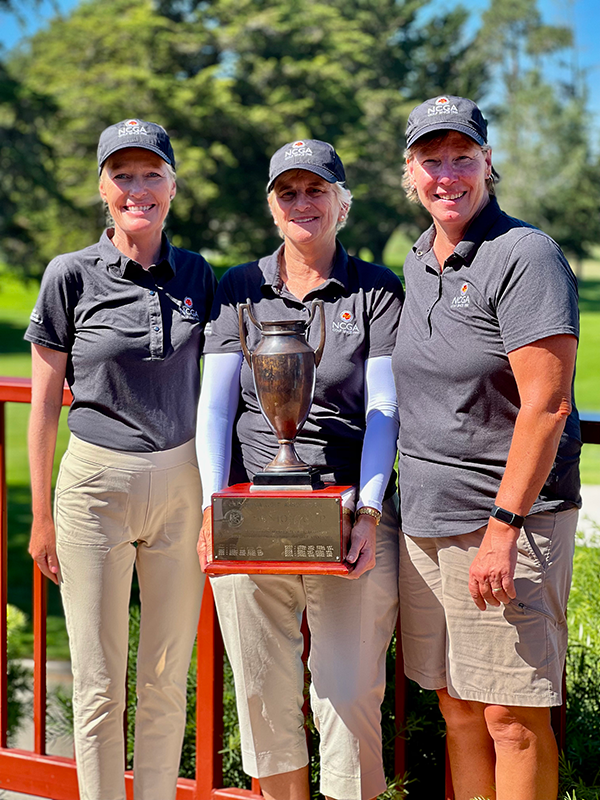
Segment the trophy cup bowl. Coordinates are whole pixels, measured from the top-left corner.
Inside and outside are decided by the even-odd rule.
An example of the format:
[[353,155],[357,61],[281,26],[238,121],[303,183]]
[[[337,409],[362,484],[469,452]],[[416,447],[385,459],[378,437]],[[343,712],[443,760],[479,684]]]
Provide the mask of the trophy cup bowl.
[[[258,323],[252,312],[251,305],[248,300],[238,308],[240,339],[244,355],[251,369],[257,397],[261,411],[278,440],[279,449],[275,457],[254,480],[254,485],[300,485],[305,484],[312,488],[323,485],[318,471],[299,458],[294,447],[294,440],[307,418],[312,404],[317,367],[321,359],[325,340],[325,327],[322,301],[314,301],[307,321],[299,320],[274,321]],[[250,320],[262,333],[261,340],[252,353],[248,350],[244,320],[244,312],[248,313]],[[321,329],[320,343],[316,350],[312,349],[306,339],[307,332],[314,318],[317,307],[320,311]]]

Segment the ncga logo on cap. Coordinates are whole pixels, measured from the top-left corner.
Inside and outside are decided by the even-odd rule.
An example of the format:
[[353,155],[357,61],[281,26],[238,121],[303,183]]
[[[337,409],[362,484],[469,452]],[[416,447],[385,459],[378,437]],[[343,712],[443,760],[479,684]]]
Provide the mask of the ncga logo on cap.
[[433,116],[441,114],[458,114],[458,109],[456,105],[451,103],[447,96],[440,96],[435,101],[434,106],[429,106],[427,110],[428,116]]
[[125,127],[119,128],[118,133],[119,137],[129,135],[133,135],[142,134],[147,135],[147,131],[145,127],[140,124],[139,120],[134,119],[130,119],[124,123]]
[[312,151],[310,147],[306,145],[305,141],[301,140],[296,140],[292,145],[290,149],[285,151],[285,159],[291,159],[297,157],[302,156],[313,155]]

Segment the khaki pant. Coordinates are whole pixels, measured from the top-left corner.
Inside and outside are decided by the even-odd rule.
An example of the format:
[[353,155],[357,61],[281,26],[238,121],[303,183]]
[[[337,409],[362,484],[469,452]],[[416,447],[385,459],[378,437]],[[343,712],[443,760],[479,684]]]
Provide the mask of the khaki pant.
[[310,700],[320,737],[321,794],[342,800],[367,800],[386,790],[382,761],[380,708],[385,688],[385,656],[397,618],[398,590],[398,523],[395,503],[388,499],[377,535],[377,566],[354,581],[335,576],[262,575],[228,575],[210,578],[226,648],[234,672],[244,771],[257,778],[297,770],[308,763],[303,710],[304,671],[302,662],[303,638],[299,627],[305,607],[312,640],[309,663],[311,674]]
[[117,452],[72,438],[62,462],[55,495],[57,549],[62,578],[61,589],[71,649],[74,682],[73,693],[75,747],[81,800],[125,800],[123,718],[128,646],[128,616],[132,571],[135,563],[140,587],[141,607],[140,639],[137,663],[137,702],[134,765],[134,793],[136,800],[172,800],[175,796],[186,709],[186,677],[199,616],[203,579],[195,549],[201,522],[201,491],[193,441],[171,450],[155,453]]
[[402,643],[405,674],[426,689],[446,688],[452,697],[489,704],[516,706],[547,707],[561,704],[562,675],[567,645],[566,609],[571,581],[575,534],[578,515],[577,508],[557,513],[544,512],[528,516],[517,541],[518,553],[514,580],[517,597],[508,604],[480,611],[475,605],[468,590],[469,570],[485,532],[485,528],[468,534],[442,537],[401,537],[400,596]]

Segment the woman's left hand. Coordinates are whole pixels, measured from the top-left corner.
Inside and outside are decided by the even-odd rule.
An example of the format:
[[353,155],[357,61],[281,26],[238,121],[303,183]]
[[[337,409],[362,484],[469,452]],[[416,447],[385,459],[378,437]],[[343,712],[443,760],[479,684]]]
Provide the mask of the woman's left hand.
[[197,545],[197,551],[202,572],[206,572],[206,568],[212,559],[210,555],[212,551],[212,524],[211,505],[204,510],[202,524]]
[[506,604],[516,597],[516,592],[514,584],[514,575],[517,559],[517,541],[520,530],[496,519],[491,518],[477,554],[470,567],[469,580],[469,591],[477,607],[482,611],[486,609],[487,605],[498,606],[502,603]]
[[376,522],[374,518],[365,514],[357,517],[350,534],[350,547],[345,560],[348,565],[352,567],[351,571],[346,577],[350,579],[356,579],[376,565]]

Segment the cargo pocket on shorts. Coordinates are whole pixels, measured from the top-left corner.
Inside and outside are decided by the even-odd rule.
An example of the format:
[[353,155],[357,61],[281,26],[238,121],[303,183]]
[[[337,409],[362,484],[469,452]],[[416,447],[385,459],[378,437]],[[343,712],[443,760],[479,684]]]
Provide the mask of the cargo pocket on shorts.
[[549,612],[516,600],[514,600],[508,605],[520,614],[526,616],[536,616],[544,619],[556,627],[556,620]]

